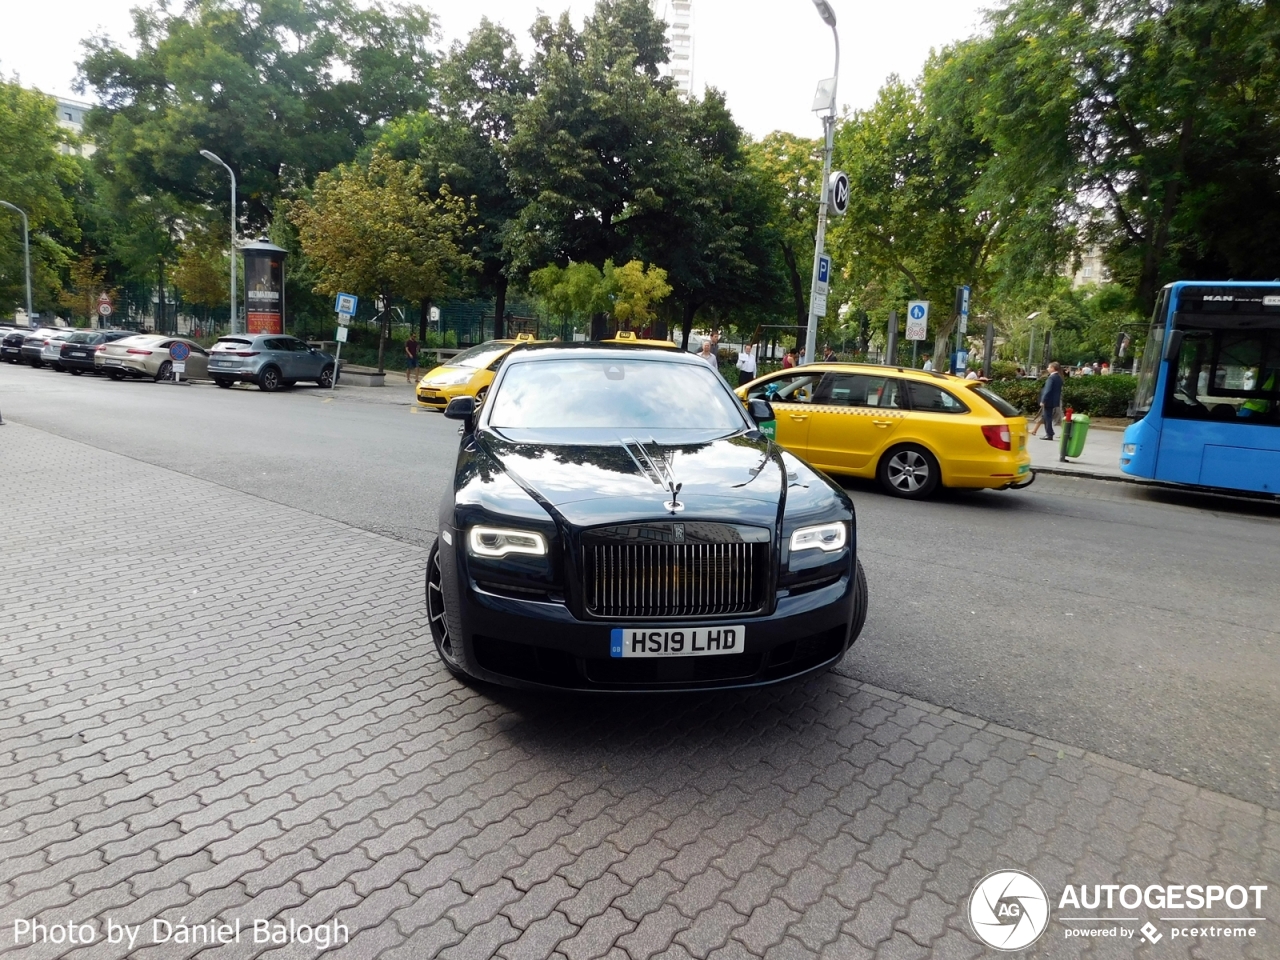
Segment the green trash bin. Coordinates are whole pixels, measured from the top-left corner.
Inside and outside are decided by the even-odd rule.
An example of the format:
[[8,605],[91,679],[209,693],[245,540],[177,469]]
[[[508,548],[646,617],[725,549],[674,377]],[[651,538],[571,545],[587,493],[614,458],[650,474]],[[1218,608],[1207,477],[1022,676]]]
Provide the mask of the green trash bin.
[[1069,458],[1077,458],[1082,454],[1091,420],[1087,415],[1075,414],[1070,421],[1064,421],[1060,460],[1064,461]]

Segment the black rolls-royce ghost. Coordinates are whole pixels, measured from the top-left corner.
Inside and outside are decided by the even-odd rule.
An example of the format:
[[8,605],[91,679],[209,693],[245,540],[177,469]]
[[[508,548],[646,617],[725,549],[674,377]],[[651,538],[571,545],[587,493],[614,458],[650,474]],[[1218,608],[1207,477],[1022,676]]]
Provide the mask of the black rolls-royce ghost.
[[554,344],[517,347],[506,358],[483,405],[465,396],[452,400],[444,415],[464,421],[453,485],[444,498],[425,581],[431,637],[446,667],[456,674],[508,685],[596,691],[651,691],[752,686],[792,678],[836,663],[859,634],[866,614],[866,583],[856,556],[855,516],[851,500],[841,488],[772,442],[757,426],[773,416],[769,403],[753,399],[748,413],[717,372],[697,357],[666,350]]

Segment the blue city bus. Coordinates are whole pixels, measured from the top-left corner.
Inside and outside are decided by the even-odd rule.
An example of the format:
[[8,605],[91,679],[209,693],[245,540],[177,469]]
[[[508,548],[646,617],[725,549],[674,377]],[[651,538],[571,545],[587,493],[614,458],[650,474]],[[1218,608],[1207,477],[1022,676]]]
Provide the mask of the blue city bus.
[[1138,384],[1131,414],[1138,420],[1125,431],[1120,464],[1123,473],[1167,482],[1275,495],[1280,493],[1280,282],[1177,282],[1160,291],[1138,372]]

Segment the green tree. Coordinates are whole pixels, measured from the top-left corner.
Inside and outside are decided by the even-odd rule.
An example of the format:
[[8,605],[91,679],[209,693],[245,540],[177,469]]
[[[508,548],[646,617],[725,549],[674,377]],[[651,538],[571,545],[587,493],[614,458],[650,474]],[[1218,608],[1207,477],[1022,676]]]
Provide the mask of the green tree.
[[989,15],[990,35],[972,47],[968,65],[971,111],[996,160],[984,174],[990,193],[1021,198],[1025,223],[1040,230],[1082,225],[1085,239],[1105,245],[1113,278],[1131,289],[1140,308],[1148,312],[1161,284],[1176,278],[1271,278],[1280,273],[1280,172],[1274,160],[1280,153],[1280,17],[1275,3],[1250,0],[1120,0],[1082,3],[1072,0],[1013,0]]
[[229,264],[223,238],[206,229],[196,229],[183,238],[172,274],[173,282],[185,302],[202,308],[206,326],[212,309],[229,304]]
[[648,324],[657,317],[652,307],[665,299],[672,291],[671,285],[667,283],[667,272],[661,268],[651,265],[647,267],[642,261],[633,260],[619,267],[615,267],[612,261],[606,261],[603,273],[603,281],[611,306],[612,316],[626,329]]
[[455,276],[478,265],[464,247],[473,213],[468,204],[443,187],[434,195],[428,192],[420,166],[391,158],[383,149],[376,148],[368,165],[346,164],[317,178],[312,197],[291,203],[288,215],[297,227],[302,247],[317,272],[316,290],[331,296],[343,291],[365,296],[401,297],[410,300],[437,299],[449,290]]
[[571,324],[576,329],[581,328],[593,314],[607,312],[610,306],[602,271],[590,263],[572,262],[565,268],[552,263],[529,274],[529,287],[541,300],[546,310],[563,323]]
[[80,83],[96,92],[103,106],[89,113],[87,124],[115,178],[135,193],[170,195],[183,204],[228,208],[226,174],[199,156],[201,148],[214,151],[237,172],[245,219],[251,230],[267,223],[276,198],[353,156],[384,121],[428,104],[433,90],[434,58],[426,45],[435,35],[431,15],[414,5],[389,9],[379,2],[359,7],[347,0],[288,0],[274,4],[253,0],[194,0],[175,9],[164,3],[134,9],[135,55],[99,37],[87,42]]
[[[23,89],[17,82],[0,81],[0,189],[0,198],[26,211],[29,222],[34,310],[47,313],[57,302],[62,287],[60,273],[72,263],[69,246],[80,238],[70,197],[81,175],[76,161],[62,151],[70,136],[56,124],[56,101],[37,92]],[[25,305],[25,276],[21,217],[0,207],[0,303]]]
[[807,326],[810,273],[817,218],[818,192],[822,166],[820,141],[783,132],[775,132],[747,146],[748,159],[764,190],[772,217],[770,224],[783,264],[796,326]]

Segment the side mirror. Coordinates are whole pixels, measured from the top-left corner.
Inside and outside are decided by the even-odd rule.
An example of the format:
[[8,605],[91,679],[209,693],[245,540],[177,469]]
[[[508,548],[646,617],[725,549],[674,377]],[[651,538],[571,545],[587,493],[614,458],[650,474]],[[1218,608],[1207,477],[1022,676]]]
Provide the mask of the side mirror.
[[466,396],[452,398],[444,411],[444,418],[469,422],[474,419],[476,408],[476,402],[474,397]]
[[776,420],[776,415],[770,402],[762,398],[754,398],[747,401],[747,408],[749,413],[753,419],[758,424],[762,424],[768,421]]
[[1170,334],[1165,346],[1164,355],[1164,360],[1172,362],[1176,362],[1179,356],[1184,336],[1184,331],[1178,330],[1174,330]]

